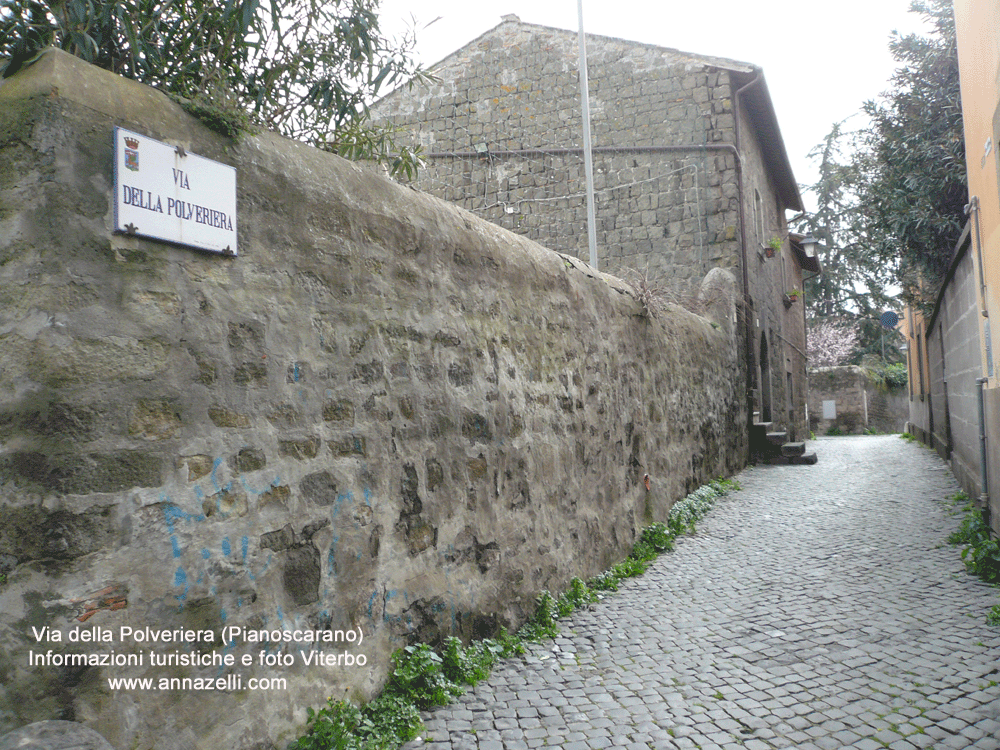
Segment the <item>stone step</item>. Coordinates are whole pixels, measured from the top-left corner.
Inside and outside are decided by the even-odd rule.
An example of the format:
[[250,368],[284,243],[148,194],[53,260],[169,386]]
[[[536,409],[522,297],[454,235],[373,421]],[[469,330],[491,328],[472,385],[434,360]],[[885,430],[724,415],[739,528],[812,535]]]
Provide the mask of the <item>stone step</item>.
[[787,456],[802,456],[805,452],[805,442],[797,442],[795,443],[786,443],[781,446],[781,454]]
[[813,452],[800,455],[781,455],[770,457],[766,462],[773,465],[812,465],[818,463],[818,456]]
[[767,440],[773,444],[778,445],[783,445],[787,440],[787,431],[781,431],[779,432],[768,432],[766,435]]

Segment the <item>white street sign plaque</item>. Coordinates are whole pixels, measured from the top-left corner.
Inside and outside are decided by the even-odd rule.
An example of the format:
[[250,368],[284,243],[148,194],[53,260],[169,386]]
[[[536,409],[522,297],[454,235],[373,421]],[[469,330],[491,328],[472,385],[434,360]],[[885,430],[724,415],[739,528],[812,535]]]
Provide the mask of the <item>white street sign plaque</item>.
[[115,131],[115,227],[117,231],[228,255],[237,255],[236,169],[116,126]]

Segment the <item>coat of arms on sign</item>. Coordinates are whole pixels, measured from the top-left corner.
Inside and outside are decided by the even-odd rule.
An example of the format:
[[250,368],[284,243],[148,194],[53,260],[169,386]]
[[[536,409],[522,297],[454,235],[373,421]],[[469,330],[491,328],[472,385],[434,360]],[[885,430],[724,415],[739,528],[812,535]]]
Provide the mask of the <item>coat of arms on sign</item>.
[[132,171],[139,171],[139,156],[138,151],[139,143],[138,139],[126,137],[124,139],[126,147],[124,152],[125,156],[125,167]]

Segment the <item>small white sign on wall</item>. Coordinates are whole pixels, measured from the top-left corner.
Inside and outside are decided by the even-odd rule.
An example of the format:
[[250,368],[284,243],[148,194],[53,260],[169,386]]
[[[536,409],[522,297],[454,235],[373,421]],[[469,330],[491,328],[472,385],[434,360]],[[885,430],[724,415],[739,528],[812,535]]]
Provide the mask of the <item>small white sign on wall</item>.
[[823,416],[824,420],[836,419],[836,400],[825,400],[822,402]]
[[115,230],[126,233],[232,256],[237,254],[236,172],[233,167],[204,158],[117,126],[114,131],[115,145]]

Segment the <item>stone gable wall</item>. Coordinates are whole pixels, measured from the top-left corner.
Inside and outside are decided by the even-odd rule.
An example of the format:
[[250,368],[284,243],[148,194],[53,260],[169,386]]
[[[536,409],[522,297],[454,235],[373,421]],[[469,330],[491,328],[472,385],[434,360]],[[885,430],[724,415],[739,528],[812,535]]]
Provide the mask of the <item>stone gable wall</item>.
[[[523,622],[541,589],[561,590],[573,575],[594,575],[625,555],[642,525],[665,518],[673,501],[707,480],[740,469],[747,455],[745,392],[737,355],[733,277],[721,270],[710,274],[708,318],[673,307],[652,318],[622,283],[429,196],[401,187],[336,157],[266,134],[235,143],[211,133],[159,94],[54,51],[0,87],[0,571],[0,732],[43,718],[83,721],[118,746],[172,750],[283,747],[305,725],[305,710],[332,695],[364,699],[385,680],[392,650],[415,640],[488,634]],[[112,128],[117,124],[237,168],[240,255],[233,259],[112,233]],[[364,641],[325,647],[332,655],[366,656],[366,667],[303,665],[297,644],[206,643],[146,647],[121,636],[121,628],[220,632],[225,627],[353,633]],[[148,649],[250,657],[251,666],[230,668],[29,666],[30,651],[137,654]],[[238,688],[213,691],[110,689],[108,677],[158,678],[241,678]],[[250,690],[250,678],[286,678],[284,690]],[[113,635],[99,644],[66,642],[69,633]],[[295,661],[291,666],[259,666],[260,653]],[[67,634],[60,643],[34,637],[45,627]]]
[[[646,273],[672,288],[690,292],[712,267],[738,268],[738,202],[735,156],[710,147],[733,142],[734,121],[730,72],[683,53],[604,37],[587,37],[598,244],[601,270],[623,276],[630,270]],[[587,230],[577,34],[509,20],[434,66],[437,83],[399,89],[374,106],[375,118],[407,129],[430,156],[415,183],[422,190],[455,203],[494,223],[585,260],[589,259]],[[490,156],[469,156],[479,143],[489,148]],[[680,151],[656,150],[662,146],[688,148]]]

